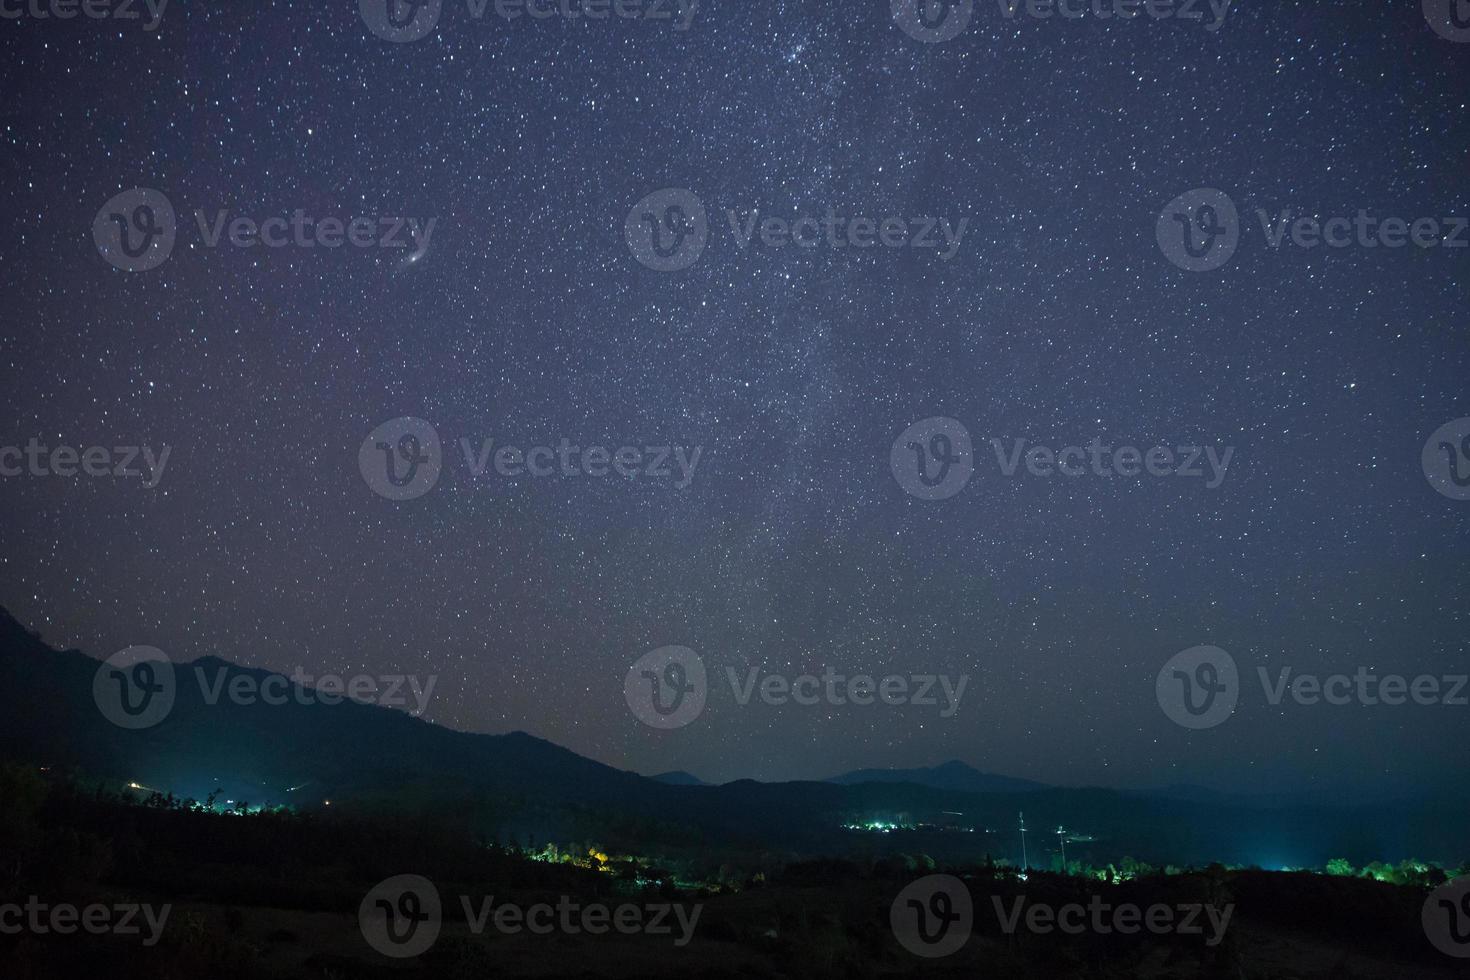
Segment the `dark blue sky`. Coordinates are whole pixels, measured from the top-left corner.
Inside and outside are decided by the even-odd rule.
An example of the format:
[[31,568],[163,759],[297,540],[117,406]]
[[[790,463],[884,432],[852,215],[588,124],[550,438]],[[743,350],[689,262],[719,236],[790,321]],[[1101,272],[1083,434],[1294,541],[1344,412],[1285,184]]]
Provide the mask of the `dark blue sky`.
[[[481,18],[453,0],[424,40],[393,44],[374,35],[350,3],[251,3],[170,5],[156,30],[110,21],[0,20],[4,181],[0,186],[0,443],[171,447],[163,479],[0,477],[0,602],[51,640],[101,655],[144,642],[185,660],[208,652],[262,667],[438,674],[431,719],[470,731],[526,730],[608,763],[649,772],[682,767],[710,779],[820,777],[851,768],[966,761],[983,769],[1057,783],[1409,790],[1464,776],[1465,706],[1269,706],[1254,671],[1465,673],[1470,504],[1434,492],[1419,459],[1431,432],[1470,413],[1467,250],[1271,246],[1256,214],[1470,218],[1470,46],[1437,36],[1416,3],[1237,2],[1218,30],[1178,20],[1010,19],[986,1],[956,38],[929,44],[900,30],[886,1],[703,3],[685,32],[666,21]],[[717,679],[726,671],[968,674],[966,701],[948,720],[914,708],[738,705],[719,679],[699,720],[672,733],[641,726],[623,700],[624,673],[645,652],[671,643],[697,650]],[[693,481],[472,477],[458,439],[519,445],[701,446]],[[1082,445],[1233,447],[1226,479],[1003,477],[989,441]],[[299,208],[315,216],[436,218],[428,249],[208,247],[193,213],[288,217]],[[969,219],[959,249],[740,246],[728,217],[822,215]],[[1202,643],[1229,650],[1247,677],[1235,718],[1219,729],[1187,733],[1159,711],[1154,676],[1172,655]],[[371,492],[357,466],[359,446],[378,424],[403,415],[429,420],[446,447],[442,479],[420,499],[393,503]],[[169,261],[144,274],[112,269],[91,239],[99,208],[133,186],[162,191],[180,216]],[[1170,264],[1154,236],[1165,205],[1194,188],[1218,188],[1239,208],[1240,246],[1223,269],[1194,273]],[[889,470],[892,443],[909,425],[932,416],[959,419],[974,439],[975,478],[953,498],[920,500]],[[623,234],[631,208],[661,188],[688,188],[708,210],[708,245],[689,269],[661,273],[638,263]]]

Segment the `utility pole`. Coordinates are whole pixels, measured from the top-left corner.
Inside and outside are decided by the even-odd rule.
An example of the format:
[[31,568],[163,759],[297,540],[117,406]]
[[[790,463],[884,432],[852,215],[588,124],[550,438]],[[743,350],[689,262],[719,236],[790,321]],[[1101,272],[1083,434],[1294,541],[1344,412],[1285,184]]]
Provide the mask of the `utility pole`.
[[1023,872],[1029,868],[1029,862],[1027,856],[1025,839],[1026,829],[1023,811],[1020,814],[1020,832],[1023,851]]
[[1067,863],[1065,849],[1066,838],[1064,829],[1059,825],[1056,832],[1059,838],[1061,849],[1062,860],[1063,866],[1062,870],[1065,875],[1067,872]]

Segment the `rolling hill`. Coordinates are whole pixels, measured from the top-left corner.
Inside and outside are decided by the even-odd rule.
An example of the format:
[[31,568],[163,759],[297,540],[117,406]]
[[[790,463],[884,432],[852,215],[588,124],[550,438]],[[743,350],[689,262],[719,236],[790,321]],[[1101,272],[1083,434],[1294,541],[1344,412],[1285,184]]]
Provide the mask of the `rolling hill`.
[[[652,779],[597,762],[524,732],[493,735],[455,731],[389,708],[357,703],[239,704],[226,697],[210,703],[195,680],[202,670],[210,685],[278,676],[211,658],[177,665],[177,701],[162,723],[136,732],[118,728],[100,713],[91,690],[101,663],[75,650],[57,651],[0,609],[0,759],[74,770],[119,785],[130,783],[198,798],[221,786],[227,797],[253,803],[400,812],[420,819],[456,822],[501,839],[594,840],[632,849],[734,847],[809,855],[870,855],[892,852],[983,855],[1019,860],[1016,815],[1023,808],[1032,828],[1065,827],[1097,838],[1093,845],[1068,848],[1072,856],[1103,862],[1127,855],[1152,862],[1319,866],[1332,856],[1360,863],[1415,857],[1459,863],[1470,853],[1470,837],[1456,800],[1338,808],[1298,806],[1245,807],[1228,800],[1051,787],[1016,778],[983,774],[959,762],[917,770],[864,769],[824,782],[761,783],[746,779],[712,787],[679,772]],[[968,832],[869,834],[842,828],[874,819],[909,826],[941,822]],[[1038,861],[1047,859],[1043,833],[1032,837]]]

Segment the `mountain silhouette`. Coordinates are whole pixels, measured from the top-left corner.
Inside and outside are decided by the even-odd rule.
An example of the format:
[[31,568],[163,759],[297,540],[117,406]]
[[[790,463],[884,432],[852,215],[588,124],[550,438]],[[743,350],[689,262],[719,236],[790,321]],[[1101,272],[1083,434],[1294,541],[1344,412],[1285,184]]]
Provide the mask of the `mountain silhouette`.
[[1112,860],[1125,854],[1153,862],[1320,865],[1335,856],[1361,863],[1417,857],[1454,864],[1470,853],[1470,831],[1459,818],[1464,802],[1453,800],[1338,808],[1316,806],[1244,807],[1227,798],[1048,787],[1023,779],[982,773],[956,760],[927,770],[862,769],[825,781],[763,783],[746,779],[711,787],[680,771],[650,778],[603,764],[524,732],[493,735],[455,731],[392,708],[344,700],[332,705],[310,697],[273,705],[209,696],[238,684],[285,683],[280,675],[210,657],[173,665],[176,696],[171,711],[153,727],[130,731],[107,720],[92,687],[104,663],[75,650],[56,650],[0,608],[0,758],[69,772],[119,788],[131,784],[201,800],[218,786],[231,798],[259,805],[393,812],[420,819],[458,822],[501,840],[589,840],[630,849],[722,845],[816,855],[875,854],[873,836],[841,829],[873,819],[917,826],[936,822],[969,827],[974,832],[931,835],[900,847],[932,854],[993,855],[1018,860],[1017,811],[1035,828],[1061,826],[1096,837]]
[[909,783],[936,789],[970,793],[1022,793],[1049,788],[1044,784],[1024,779],[983,773],[958,760],[952,760],[936,767],[912,769],[861,769],[830,778],[828,782],[844,785],[864,783]]

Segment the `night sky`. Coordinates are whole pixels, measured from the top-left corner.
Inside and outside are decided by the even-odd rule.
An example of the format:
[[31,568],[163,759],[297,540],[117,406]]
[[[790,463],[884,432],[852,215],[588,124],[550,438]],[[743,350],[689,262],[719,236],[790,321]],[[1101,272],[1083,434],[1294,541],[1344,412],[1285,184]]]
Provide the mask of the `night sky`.
[[[373,35],[353,1],[172,3],[152,32],[139,21],[0,19],[4,180],[0,185],[0,445],[170,446],[163,478],[0,477],[0,602],[50,641],[105,656],[134,643],[283,670],[438,674],[429,719],[468,731],[525,730],[606,763],[647,773],[684,768],[708,780],[820,778],[853,768],[932,765],[956,757],[981,769],[1049,782],[1140,787],[1184,782],[1231,790],[1413,791],[1465,777],[1466,706],[1269,706],[1254,671],[1465,673],[1470,503],[1435,491],[1420,462],[1431,432],[1470,413],[1467,248],[1271,247],[1255,213],[1470,218],[1470,46],[1437,35],[1416,0],[1350,4],[1252,0],[1200,21],[1007,18],[988,0],[956,38],[929,44],[901,30],[886,0],[704,1],[684,31],[670,21],[475,18],[453,0],[425,39],[397,44]],[[821,672],[970,676],[960,709],[736,704],[724,671]],[[472,476],[459,439],[496,444],[702,447],[693,480]],[[1082,446],[1233,447],[1225,479],[1002,476],[990,440]],[[437,219],[427,248],[207,247],[193,214],[288,218],[298,208],[314,216]],[[823,216],[969,219],[958,250],[741,245],[726,215]],[[1186,732],[1159,710],[1154,679],[1169,657],[1203,643],[1226,649],[1247,675],[1236,715],[1218,729]],[[656,732],[631,714],[622,687],[633,661],[666,644],[693,648],[711,670],[707,709],[684,729]],[[364,482],[358,449],[378,425],[401,416],[428,420],[444,444],[441,478],[423,497],[394,503]],[[162,191],[179,215],[173,254],[151,272],[115,270],[92,240],[99,208],[135,186]],[[1240,246],[1223,269],[1192,273],[1170,262],[1155,236],[1165,206],[1195,188],[1218,188],[1240,209]],[[688,188],[708,210],[706,249],[689,268],[667,273],[640,264],[624,230],[635,204],[664,188]],[[889,465],[895,439],[934,416],[959,420],[973,439],[974,479],[946,500],[906,493]]]

